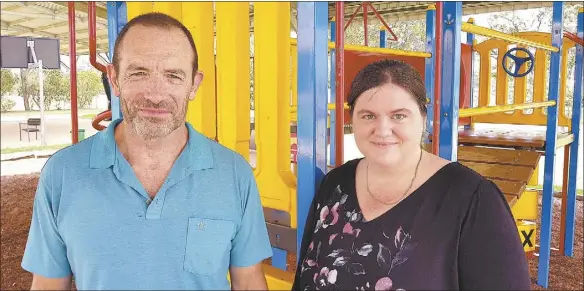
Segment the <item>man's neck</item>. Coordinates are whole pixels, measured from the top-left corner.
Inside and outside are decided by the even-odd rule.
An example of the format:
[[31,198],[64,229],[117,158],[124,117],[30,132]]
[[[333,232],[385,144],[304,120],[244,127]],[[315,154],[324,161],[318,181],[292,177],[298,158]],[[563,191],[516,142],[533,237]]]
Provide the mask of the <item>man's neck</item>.
[[174,163],[186,145],[188,138],[188,131],[186,127],[182,126],[163,138],[147,140],[138,135],[128,124],[122,121],[115,130],[115,139],[122,154],[128,161],[132,165],[146,163],[153,161],[160,163]]

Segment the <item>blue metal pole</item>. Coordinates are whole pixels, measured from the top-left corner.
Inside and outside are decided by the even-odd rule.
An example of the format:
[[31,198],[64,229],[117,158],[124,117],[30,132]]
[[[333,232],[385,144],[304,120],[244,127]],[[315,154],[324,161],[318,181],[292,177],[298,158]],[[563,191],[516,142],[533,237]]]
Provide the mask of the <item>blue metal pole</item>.
[[428,144],[428,137],[433,133],[434,109],[434,101],[435,79],[435,35],[436,7],[433,5],[429,5],[427,9],[426,18],[426,52],[430,53],[433,56],[425,59],[425,78],[426,94],[429,101],[427,105],[427,112],[426,129],[429,134],[423,142]]
[[320,184],[326,170],[326,142],[327,84],[328,16],[328,7],[327,2],[298,2],[298,115],[298,148],[297,217],[297,249],[299,253],[307,215],[315,192],[316,186]]
[[[473,83],[474,85],[474,57],[473,48],[475,37],[475,35],[467,32],[467,44],[471,46],[471,51],[470,72],[470,88],[471,86],[469,99],[470,101],[470,108],[474,107],[474,100],[473,96],[474,88]],[[474,24],[474,19],[470,18],[467,23]],[[463,126],[466,129],[468,129],[472,126],[468,125]]]
[[[114,53],[114,48],[115,42],[119,33],[124,26],[127,22],[127,14],[126,3],[122,2],[108,1],[107,4],[108,26],[108,40],[109,52],[110,60],[112,60]],[[109,90],[112,92],[111,100],[111,104],[112,120],[122,118],[119,96],[115,96],[113,93],[113,90]]]
[[[570,147],[569,172],[567,195],[566,222],[566,226],[564,241],[564,256],[574,256],[574,242],[576,199],[576,187],[578,166],[577,168],[579,149],[579,138],[581,124],[582,102],[582,93],[584,81],[583,76],[584,47],[580,45],[576,45],[576,56],[574,89],[572,119],[572,132],[575,138]],[[584,8],[579,9],[577,23],[577,36],[584,39]]]
[[440,138],[439,157],[453,161],[457,161],[458,129],[459,96],[460,80],[461,31],[462,13],[462,4],[460,1],[452,2],[447,1],[443,3],[443,15],[441,20],[443,24],[442,45],[442,76],[441,95]]
[[387,48],[387,35],[386,37],[387,32],[384,26],[383,25],[380,29],[380,48]]
[[[329,165],[335,165],[336,163],[335,153],[336,147],[335,148],[336,140],[336,121],[335,110],[330,110],[329,113],[330,124],[329,135],[330,139],[329,152]],[[334,103],[336,94],[336,81],[335,74],[336,70],[335,68],[336,60],[335,56],[336,52],[335,49],[330,49],[330,72],[329,79],[330,89],[330,93],[328,101],[330,103]],[[336,36],[336,22],[333,16],[333,19],[330,24],[330,36],[331,42],[335,42]]]
[[545,158],[544,179],[542,200],[541,221],[540,246],[538,273],[538,284],[545,288],[548,288],[549,278],[551,243],[552,211],[552,206],[554,178],[555,154],[557,134],[558,116],[558,105],[560,68],[563,36],[563,1],[557,1],[553,3],[552,30],[552,46],[559,48],[559,52],[551,52],[549,84],[548,100],[552,100],[556,101],[556,105],[547,108],[547,124],[546,135]]

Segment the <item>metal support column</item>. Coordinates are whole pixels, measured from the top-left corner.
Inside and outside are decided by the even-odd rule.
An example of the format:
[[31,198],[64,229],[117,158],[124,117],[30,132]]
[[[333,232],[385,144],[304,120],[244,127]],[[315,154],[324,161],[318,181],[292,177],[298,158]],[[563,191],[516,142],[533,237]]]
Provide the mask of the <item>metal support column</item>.
[[[572,132],[574,136],[574,140],[571,145],[570,152],[568,185],[567,194],[566,225],[564,241],[564,255],[572,257],[574,254],[574,237],[576,213],[576,187],[578,166],[577,168],[579,149],[579,139],[582,121],[582,104],[584,80],[583,75],[584,47],[581,45],[576,45],[576,59],[574,76],[575,80],[573,100],[572,123]],[[577,18],[577,35],[580,39],[584,39],[584,8],[580,8]]]
[[544,173],[544,178],[542,199],[539,259],[537,284],[548,289],[550,263],[552,218],[554,174],[558,118],[558,107],[559,83],[563,35],[563,1],[553,2],[552,29],[552,45],[558,48],[559,52],[551,52],[549,84],[548,100],[557,102],[556,104],[547,108],[547,120]]
[[[108,1],[107,4],[108,26],[108,36],[109,44],[110,60],[113,58],[115,42],[119,33],[124,26],[127,22],[127,16],[126,3],[122,2]],[[112,94],[111,98],[111,102],[112,120],[122,118],[122,115],[120,105],[119,96],[113,95],[113,90],[111,90]]]
[[[434,102],[435,78],[434,74],[435,70],[435,37],[436,33],[435,29],[436,13],[436,9],[434,5],[429,5],[427,9],[426,18],[426,52],[431,54],[433,56],[425,59],[425,74],[426,96],[429,101],[427,104],[427,111],[426,130],[431,135],[433,131],[434,115]],[[422,142],[427,143],[428,141],[428,137]]]
[[439,149],[439,157],[453,161],[457,160],[459,106],[461,49],[462,2],[458,1],[454,2],[443,2],[442,22],[443,26],[442,41],[442,64],[441,105]]
[[328,9],[327,2],[298,2],[298,105],[298,149],[297,216],[297,250],[300,250],[307,215],[315,193],[316,186],[319,185],[326,171],[326,135],[327,91]]

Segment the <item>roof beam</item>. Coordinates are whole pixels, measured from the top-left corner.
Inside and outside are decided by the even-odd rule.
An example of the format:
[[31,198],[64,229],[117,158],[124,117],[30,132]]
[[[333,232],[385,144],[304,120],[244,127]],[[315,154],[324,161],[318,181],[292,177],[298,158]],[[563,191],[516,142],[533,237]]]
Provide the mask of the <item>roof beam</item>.
[[[96,5],[96,18],[99,18],[107,20],[107,9],[104,8]],[[80,11],[86,13],[88,13],[88,8],[87,3],[83,2],[75,2],[75,9],[76,11]],[[63,7],[67,7],[67,2],[50,2],[52,3]]]

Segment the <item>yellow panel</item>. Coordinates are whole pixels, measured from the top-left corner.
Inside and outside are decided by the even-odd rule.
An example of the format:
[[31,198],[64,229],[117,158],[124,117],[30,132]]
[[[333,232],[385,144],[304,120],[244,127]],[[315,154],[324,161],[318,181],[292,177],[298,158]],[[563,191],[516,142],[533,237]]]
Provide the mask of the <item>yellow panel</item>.
[[131,2],[126,2],[127,6],[127,16],[128,20],[130,20],[142,14],[144,14],[149,13],[153,11],[153,2],[133,2],[129,1]]
[[496,105],[507,105],[508,87],[508,75],[503,69],[502,65],[503,57],[506,51],[507,51],[507,47],[505,43],[501,43],[497,46],[498,50],[496,77],[497,75],[496,82]]
[[517,223],[518,233],[525,252],[535,251],[536,241],[536,234],[537,228],[535,223],[528,221],[520,221]]
[[517,220],[523,219],[530,220],[537,220],[538,210],[538,192],[536,191],[526,190],[521,196],[513,206],[511,210],[512,210],[513,217]]
[[530,179],[527,184],[529,186],[538,186],[539,184],[539,171],[540,167],[539,166],[539,161],[536,165],[536,166],[531,178]]
[[187,121],[209,138],[216,139],[216,117],[215,68],[214,45],[214,33],[212,28],[214,24],[213,15],[213,2],[184,2],[182,5],[182,15],[186,15],[182,21],[192,34],[197,47],[199,70],[204,73],[204,79],[196,94],[195,99],[189,103],[187,114]]
[[[547,73],[549,69],[546,59],[547,57],[545,51],[536,51],[535,56],[534,54],[535,60],[534,75],[533,98],[533,102],[540,102],[544,100],[545,91],[545,87],[548,87]],[[542,112],[541,110],[534,110],[534,114]]]
[[254,7],[254,83],[255,95],[255,140],[257,148],[257,156],[255,173],[261,195],[263,206],[289,212],[291,216],[291,227],[296,228],[296,178],[290,169],[290,41],[290,5],[286,2],[255,2]]
[[[489,105],[490,87],[490,62],[489,51],[498,47],[499,51],[498,68],[500,68],[501,58],[506,51],[501,49],[507,44],[503,40],[492,39],[473,46],[480,56],[481,66],[479,85],[479,106],[482,107]],[[518,111],[512,114],[504,113],[495,113],[487,115],[477,116],[472,118],[473,123],[519,124],[524,124],[545,126],[547,123],[547,117],[544,113],[544,109],[534,109],[532,114],[526,114],[522,111]],[[537,50],[534,55],[535,59],[533,97],[533,102],[541,102],[548,99],[544,89],[549,85],[547,75],[549,70],[546,51],[541,50]],[[561,72],[560,79],[560,88],[558,104],[558,125],[571,128],[571,121],[565,113],[566,101],[565,103],[566,83],[567,52],[575,46],[575,43],[567,38],[564,38],[563,42]],[[515,96],[514,104],[518,104],[525,103],[527,88],[526,82],[527,76],[520,78],[515,78],[514,88]],[[549,33],[533,32],[514,33],[514,35],[533,41],[541,43],[551,43],[551,37]],[[497,81],[497,103],[498,105],[506,94],[501,87],[504,82],[507,89],[507,86],[503,79],[507,78],[504,72],[498,72]]]
[[282,270],[275,267],[263,264],[263,267],[267,282],[268,290],[291,290],[294,278],[294,273]]
[[[514,95],[513,104],[519,104],[526,103],[527,87],[527,76],[522,78],[514,78],[513,89],[514,87]],[[523,111],[513,111],[513,118],[519,118],[523,115]],[[522,58],[527,56],[526,52],[518,51],[516,53],[517,56]],[[525,48],[524,44],[517,47]]]
[[491,65],[490,48],[487,47],[486,49],[476,48],[479,53],[480,61],[480,69],[479,73],[480,77],[479,82],[479,103],[478,101],[480,107],[488,106],[490,97],[491,85]]
[[249,161],[250,121],[250,61],[249,2],[216,2],[217,60],[217,104],[218,142],[239,153]]
[[[158,12],[160,12],[166,14],[179,20],[182,20],[182,2],[154,2],[153,11]],[[185,15],[186,16],[189,14]]]
[[[291,61],[291,106],[293,107],[297,107],[298,102],[297,87],[297,79],[298,71],[297,73],[298,68],[297,57],[297,46],[292,46],[290,47]],[[293,115],[297,116],[297,113]]]

